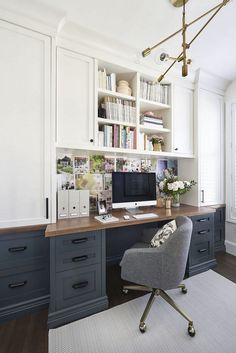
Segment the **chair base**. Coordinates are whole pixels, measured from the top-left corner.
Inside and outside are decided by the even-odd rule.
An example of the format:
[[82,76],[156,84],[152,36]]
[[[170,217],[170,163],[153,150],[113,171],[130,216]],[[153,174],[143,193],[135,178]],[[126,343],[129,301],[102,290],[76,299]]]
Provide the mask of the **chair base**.
[[[146,286],[136,285],[128,285],[123,287],[123,292],[127,294],[129,290],[134,290],[147,292],[151,293],[150,297],[140,320],[139,327],[140,332],[143,333],[146,331],[146,326],[145,321],[150,311],[152,305],[156,297],[160,296],[170,305],[181,315],[188,321],[188,333],[191,337],[195,336],[196,331],[195,330],[192,319],[181,309],[178,306],[174,301],[164,290],[160,289],[151,288]],[[187,289],[185,285],[181,284],[177,287],[181,289],[183,294],[187,294]]]

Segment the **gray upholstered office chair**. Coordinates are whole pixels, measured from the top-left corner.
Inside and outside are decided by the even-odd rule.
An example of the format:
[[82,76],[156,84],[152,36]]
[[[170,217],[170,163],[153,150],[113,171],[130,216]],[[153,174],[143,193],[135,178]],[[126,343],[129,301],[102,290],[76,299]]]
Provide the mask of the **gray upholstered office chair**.
[[[195,331],[192,319],[180,309],[172,299],[165,291],[176,288],[181,288],[183,293],[188,293],[185,285],[180,283],[184,277],[186,265],[189,249],[192,231],[192,221],[187,217],[176,217],[176,222],[177,228],[171,236],[166,240],[164,244],[156,248],[150,248],[148,243],[137,243],[130,249],[125,252],[121,262],[121,278],[137,285],[124,286],[123,290],[125,294],[130,290],[138,290],[152,292],[140,321],[139,328],[143,334],[146,330],[145,321],[156,297],[160,295],[165,300],[188,321],[188,332],[190,336],[194,337]],[[147,236],[144,240],[147,241]]]

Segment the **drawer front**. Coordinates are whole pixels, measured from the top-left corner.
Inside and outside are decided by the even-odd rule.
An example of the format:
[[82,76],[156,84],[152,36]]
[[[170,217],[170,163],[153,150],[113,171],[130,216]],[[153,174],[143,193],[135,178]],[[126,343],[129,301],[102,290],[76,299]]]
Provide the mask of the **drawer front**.
[[0,276],[0,307],[11,305],[24,301],[39,297],[45,295],[49,295],[49,273],[47,264],[40,266],[34,266],[26,268],[24,267],[16,270],[14,274],[9,274],[7,271],[5,276]]
[[73,252],[79,249],[83,249],[91,247],[97,247],[101,246],[101,233],[100,231],[96,231],[94,232],[88,232],[70,235],[63,236],[56,239],[56,252],[58,253]]
[[92,248],[78,249],[74,251],[69,252],[62,254],[56,254],[56,272],[78,268],[98,263],[97,264],[101,262],[101,248],[97,248],[93,247]]
[[44,261],[49,255],[49,239],[45,238],[43,232],[35,233],[31,232],[23,234],[15,234],[4,236],[0,238],[0,270],[13,267],[20,265],[25,265],[31,262],[40,261]]
[[207,214],[205,215],[199,216],[195,216],[191,218],[193,223],[193,232],[201,230],[210,229],[212,230],[214,226],[214,214]]
[[213,241],[213,231],[210,227],[206,227],[206,228],[201,230],[193,231],[192,235],[191,244],[193,244],[208,240]]
[[213,254],[213,245],[211,240],[208,240],[193,244],[191,246],[189,257],[189,262],[191,266],[196,265],[209,260],[212,258]]
[[91,265],[93,266],[88,266],[81,269],[71,270],[59,273],[56,276],[56,310],[61,309],[85,302],[96,298],[101,296],[101,269],[100,265]]

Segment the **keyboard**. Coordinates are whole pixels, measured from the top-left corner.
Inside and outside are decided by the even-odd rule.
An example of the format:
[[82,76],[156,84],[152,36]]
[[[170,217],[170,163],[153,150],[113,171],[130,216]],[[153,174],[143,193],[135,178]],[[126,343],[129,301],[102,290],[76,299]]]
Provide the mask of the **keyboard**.
[[141,214],[133,215],[134,218],[138,220],[147,219],[160,217],[156,214],[152,213],[145,213]]

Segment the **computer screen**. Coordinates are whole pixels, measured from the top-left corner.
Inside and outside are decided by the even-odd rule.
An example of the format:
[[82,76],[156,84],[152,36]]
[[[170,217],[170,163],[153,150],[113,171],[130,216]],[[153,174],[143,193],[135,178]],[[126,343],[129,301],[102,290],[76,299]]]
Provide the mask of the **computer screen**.
[[112,175],[112,207],[115,208],[129,207],[129,208],[141,206],[147,206],[156,204],[156,177],[155,173],[130,173],[114,172]]

